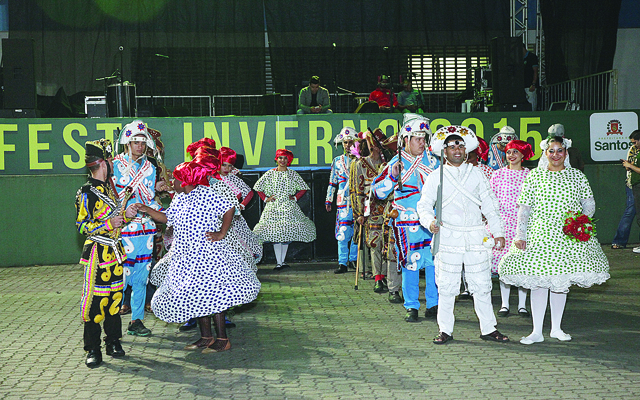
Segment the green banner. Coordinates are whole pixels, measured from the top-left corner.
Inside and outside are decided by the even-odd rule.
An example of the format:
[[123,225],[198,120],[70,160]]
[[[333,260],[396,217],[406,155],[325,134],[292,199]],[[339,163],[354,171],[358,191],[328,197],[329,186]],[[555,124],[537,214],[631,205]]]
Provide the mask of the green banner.
[[[145,119],[149,126],[162,132],[162,140],[165,145],[165,162],[170,168],[188,159],[184,149],[191,143],[204,137],[213,138],[219,146],[228,146],[245,156],[245,168],[261,168],[273,166],[275,151],[280,148],[286,148],[294,152],[295,157],[293,165],[301,167],[330,166],[332,159],[343,150],[333,147],[333,139],[344,126],[351,126],[359,130],[381,128],[389,137],[396,132],[401,114],[333,114],[320,116],[312,115],[259,116],[245,117],[153,118]],[[115,139],[121,127],[133,119],[112,118],[108,119],[0,119],[0,175],[76,174],[85,172],[84,155],[84,141],[102,138]],[[441,126],[453,124],[468,126],[487,141],[505,125],[513,126],[520,139],[530,142],[536,153],[535,160],[540,154],[539,142],[544,138],[550,125],[561,122],[565,127],[567,136],[573,140],[573,145],[580,150],[586,162],[592,163],[590,136],[590,117],[596,113],[588,111],[568,112],[532,112],[423,114],[430,119],[432,132]],[[629,131],[615,139],[627,144]]]

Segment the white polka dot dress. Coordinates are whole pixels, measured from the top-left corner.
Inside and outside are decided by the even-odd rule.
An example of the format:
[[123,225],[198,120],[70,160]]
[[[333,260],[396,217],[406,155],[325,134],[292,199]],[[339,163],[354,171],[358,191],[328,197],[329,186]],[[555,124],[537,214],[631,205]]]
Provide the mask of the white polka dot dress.
[[266,197],[275,196],[275,201],[267,202],[260,219],[252,231],[260,237],[261,242],[268,242],[277,243],[298,241],[307,243],[316,239],[316,228],[313,222],[303,214],[295,199],[291,201],[289,197],[302,190],[310,190],[307,185],[297,172],[290,169],[282,172],[271,168],[255,183],[254,190],[265,193]]
[[519,170],[512,170],[507,167],[505,167],[493,172],[490,180],[491,187],[494,192],[499,203],[499,213],[504,223],[505,231],[505,239],[506,243],[504,248],[498,249],[494,247],[492,251],[492,274],[498,274],[498,263],[507,252],[512,243],[516,233],[518,205],[517,200],[521,190],[524,181],[530,170],[526,168]]
[[569,239],[562,231],[567,211],[582,212],[581,201],[594,196],[585,175],[577,169],[569,168],[559,171],[550,171],[545,168],[536,168],[529,173],[524,182],[518,203],[532,207],[527,229],[526,250],[519,250],[513,243],[500,262],[498,271],[501,279],[505,283],[529,289],[548,288],[555,292],[568,292],[570,285],[586,287],[602,283],[609,279],[609,264],[595,236],[586,242],[576,242]]
[[239,254],[234,251],[227,238],[216,242],[206,240],[205,232],[220,231],[223,214],[234,205],[208,186],[196,186],[175,208],[173,203],[167,211],[168,224],[174,225],[174,241],[170,253],[170,263],[166,276],[157,290],[152,300],[152,308],[155,315],[162,320],[168,322],[183,322],[193,318],[206,316],[224,311],[233,306],[251,302],[256,298],[260,289],[260,283],[255,274]]

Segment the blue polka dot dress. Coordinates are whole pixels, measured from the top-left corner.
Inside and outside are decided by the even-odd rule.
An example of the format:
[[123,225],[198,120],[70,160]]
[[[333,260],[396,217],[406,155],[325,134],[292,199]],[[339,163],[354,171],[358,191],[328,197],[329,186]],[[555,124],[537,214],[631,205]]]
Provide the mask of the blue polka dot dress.
[[174,239],[169,256],[167,272],[152,300],[152,308],[155,315],[162,320],[168,322],[184,322],[192,318],[207,316],[224,311],[233,306],[249,303],[257,297],[261,285],[254,271],[250,268],[239,254],[234,251],[228,237],[216,242],[206,240],[205,232],[220,231],[222,224],[222,215],[234,205],[230,201],[207,186],[198,186],[176,203],[172,203],[167,212],[168,224],[174,226]]

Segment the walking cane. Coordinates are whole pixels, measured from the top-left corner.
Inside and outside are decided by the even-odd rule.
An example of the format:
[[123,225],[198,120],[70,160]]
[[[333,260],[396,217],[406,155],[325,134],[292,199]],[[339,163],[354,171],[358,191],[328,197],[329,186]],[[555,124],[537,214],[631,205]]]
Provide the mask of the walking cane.
[[[362,225],[360,225],[359,230],[358,250],[356,266],[356,272],[354,290],[358,290],[358,284],[359,272],[361,264],[361,252],[360,252],[362,240]],[[364,267],[363,270],[364,272]]]

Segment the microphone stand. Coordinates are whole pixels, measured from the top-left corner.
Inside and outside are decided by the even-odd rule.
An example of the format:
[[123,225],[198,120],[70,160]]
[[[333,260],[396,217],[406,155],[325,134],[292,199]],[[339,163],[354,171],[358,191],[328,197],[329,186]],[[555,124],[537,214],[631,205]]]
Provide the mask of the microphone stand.
[[332,42],[333,50],[333,68],[334,72],[333,81],[333,85],[335,89],[335,100],[336,104],[333,108],[337,111],[338,111],[338,91],[339,87],[337,85],[337,52],[336,54],[337,47],[335,41],[333,44]]

